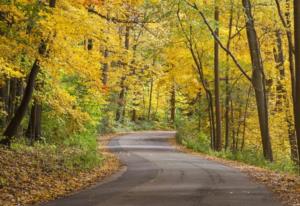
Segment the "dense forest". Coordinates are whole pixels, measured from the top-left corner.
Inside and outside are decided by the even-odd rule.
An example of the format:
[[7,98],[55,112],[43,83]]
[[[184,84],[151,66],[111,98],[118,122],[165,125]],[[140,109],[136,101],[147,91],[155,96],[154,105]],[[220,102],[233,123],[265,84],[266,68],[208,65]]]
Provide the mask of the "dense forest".
[[174,129],[178,130],[177,139],[184,145],[197,151],[290,172],[296,172],[299,165],[300,137],[300,2],[288,0],[167,0],[130,0],[0,0],[0,7],[0,142],[3,148],[14,148],[23,146],[35,148],[40,145],[77,148],[84,162],[96,161],[96,135],[101,134],[122,131],[160,129]]

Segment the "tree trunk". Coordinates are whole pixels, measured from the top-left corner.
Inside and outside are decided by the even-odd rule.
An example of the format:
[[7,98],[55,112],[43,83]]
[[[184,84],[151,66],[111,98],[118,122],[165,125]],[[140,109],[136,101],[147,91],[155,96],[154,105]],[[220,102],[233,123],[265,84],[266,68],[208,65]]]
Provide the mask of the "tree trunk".
[[151,79],[150,86],[149,102],[148,113],[148,121],[150,121],[151,117],[152,102],[153,90],[153,79]]
[[276,64],[277,64],[276,67],[278,71],[279,75],[276,88],[277,94],[276,107],[278,111],[282,111],[284,108],[285,115],[285,119],[287,123],[288,129],[288,135],[290,144],[291,152],[291,159],[295,162],[297,162],[298,158],[297,143],[296,137],[296,133],[294,128],[294,124],[292,114],[292,110],[290,107],[290,102],[288,97],[287,96],[287,91],[284,84],[285,78],[284,56],[283,52],[281,36],[281,31],[278,30],[276,33],[276,42],[277,48],[274,48],[274,56]]
[[[229,56],[227,52],[226,57],[226,63],[227,63],[225,75],[226,92],[225,103],[225,150],[227,150],[229,146],[230,140],[229,142],[230,126],[230,101],[231,95],[229,77],[229,72],[230,68],[229,61]],[[226,50],[230,50],[231,38],[232,34],[233,16],[233,7],[234,9],[233,1],[231,1],[230,17],[229,22],[229,26],[228,24],[229,30],[227,44],[226,48],[228,49]]]
[[121,86],[120,84],[121,90],[119,94],[118,101],[118,106],[116,114],[116,121],[120,121],[122,120],[123,110],[125,98],[125,85],[124,87],[125,78],[122,78],[121,81]]
[[252,88],[251,85],[248,90],[248,92],[245,108],[244,113],[243,124],[242,139],[241,147],[240,151],[244,151],[243,150],[245,146],[245,142],[246,130],[247,123],[248,111],[250,100],[250,96]]
[[249,47],[251,56],[253,73],[252,74],[252,83],[254,87],[258,112],[259,122],[260,128],[263,147],[263,153],[265,158],[270,161],[273,161],[273,158],[269,128],[268,110],[267,103],[267,99],[265,91],[265,81],[263,65],[261,57],[259,45],[257,36],[256,31],[254,25],[254,20],[252,14],[252,10],[250,0],[242,0],[245,14],[247,34]]
[[[8,91],[8,81],[7,79],[1,87],[0,90],[0,99],[2,108],[4,112],[8,113],[8,98],[9,100]],[[8,119],[7,115],[2,119],[1,120],[1,126],[5,127],[7,123]]]
[[171,115],[170,120],[171,118],[171,123],[175,124],[173,123],[175,123],[176,107],[176,93],[175,82],[174,82],[171,89],[171,93],[170,106]]
[[[294,10],[295,36],[295,63],[296,78],[295,85],[295,100],[296,98],[295,105],[295,125],[297,137],[298,153],[298,157],[300,157],[300,108],[300,1],[298,0],[294,0]],[[298,162],[300,168],[300,159]]]
[[56,6],[56,0],[50,0],[49,6],[53,8]]
[[41,121],[42,107],[40,103],[39,103],[35,100],[33,105],[32,105],[30,118],[28,126],[26,133],[26,135],[31,142],[32,143],[35,141],[39,140],[41,136]]
[[[214,81],[215,85],[215,105],[216,125],[216,135],[215,146],[215,150],[220,151],[222,150],[222,139],[221,126],[222,128],[221,121],[220,101],[220,97],[219,72],[219,45],[217,41],[215,39],[214,46],[214,73],[215,77]],[[217,25],[216,27],[215,34],[218,38],[219,34],[219,24],[218,26],[219,20],[219,9],[217,5],[215,7],[215,20]]]
[[[116,114],[116,121],[122,121],[123,116],[124,118],[125,108],[124,110],[125,102],[125,98],[126,88],[125,81],[127,77],[124,73],[121,79],[121,85],[120,83],[121,90],[119,96],[118,102],[118,106]],[[125,49],[128,50],[129,50],[130,42],[130,27],[128,26],[126,26],[125,41]],[[124,67],[126,67],[125,64]]]
[[[102,80],[103,86],[105,86],[106,88],[108,81],[108,74],[109,66],[107,62],[106,61],[103,65],[102,63]],[[104,58],[107,59],[109,55],[109,52],[106,48],[105,51],[103,53]]]

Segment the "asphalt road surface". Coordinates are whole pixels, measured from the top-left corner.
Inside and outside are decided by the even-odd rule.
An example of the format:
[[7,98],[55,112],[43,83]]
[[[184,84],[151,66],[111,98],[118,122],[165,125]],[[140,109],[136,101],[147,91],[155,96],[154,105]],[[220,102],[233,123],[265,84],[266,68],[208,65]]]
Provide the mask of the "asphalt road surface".
[[141,132],[127,135],[113,139],[110,143],[109,146],[113,152],[117,153],[121,160],[126,166],[122,171],[104,181],[88,189],[67,197],[43,205],[46,206],[277,206],[281,205],[277,201],[273,199],[272,194],[263,186],[251,182],[247,176],[237,170],[212,161],[210,161],[178,151],[168,143],[168,138],[174,136],[174,132]]

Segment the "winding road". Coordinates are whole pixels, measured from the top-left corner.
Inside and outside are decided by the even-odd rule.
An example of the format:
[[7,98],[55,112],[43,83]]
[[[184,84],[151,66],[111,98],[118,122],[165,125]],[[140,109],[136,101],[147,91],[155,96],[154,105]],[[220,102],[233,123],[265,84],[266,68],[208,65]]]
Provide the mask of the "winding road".
[[174,136],[174,132],[162,132],[145,132],[133,133],[115,138],[109,143],[109,148],[118,155],[121,160],[126,166],[123,170],[104,181],[88,189],[58,200],[43,205],[46,206],[277,206],[281,205],[277,201],[273,199],[272,194],[263,186],[251,182],[247,176],[237,170],[212,161],[209,161],[193,155],[183,153],[177,150],[168,143],[168,139]]

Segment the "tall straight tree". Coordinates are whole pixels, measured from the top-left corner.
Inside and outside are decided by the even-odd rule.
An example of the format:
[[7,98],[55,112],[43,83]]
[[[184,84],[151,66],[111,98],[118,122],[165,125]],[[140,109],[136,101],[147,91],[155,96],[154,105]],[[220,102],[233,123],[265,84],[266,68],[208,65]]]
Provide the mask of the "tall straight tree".
[[[300,154],[300,1],[298,0],[294,0],[294,20],[295,36],[295,63],[296,77],[295,102],[295,124],[297,136],[298,154]],[[300,168],[300,159],[298,162]]]
[[[215,150],[219,151],[222,150],[222,141],[221,124],[221,120],[220,101],[220,88],[219,81],[220,83],[219,76],[219,45],[216,39],[214,42],[214,70],[215,80],[214,78],[215,86],[215,105],[216,125],[216,135],[215,146]],[[215,33],[216,36],[219,37],[219,13],[218,2],[219,1],[215,0],[215,20],[216,24]]]
[[283,46],[281,36],[281,31],[277,29],[276,36],[276,48],[274,48],[274,54],[276,65],[277,70],[278,68],[279,77],[277,81],[277,84],[276,89],[277,95],[276,104],[277,110],[281,111],[283,109],[285,113],[285,120],[287,124],[288,128],[288,134],[291,150],[291,157],[294,162],[298,162],[298,157],[297,144],[295,128],[293,119],[292,115],[293,115],[292,109],[290,105],[290,99],[287,95],[287,92],[286,85],[284,84],[286,77],[285,67],[284,62],[285,62],[283,50]]
[[[121,90],[119,94],[118,105],[118,107],[116,113],[116,121],[122,121],[124,117],[125,111],[125,105],[126,87],[125,82],[127,78],[126,74],[123,74],[122,78],[121,76],[121,81],[120,86]],[[126,50],[129,50],[130,44],[130,28],[131,27],[127,26],[125,28],[125,36],[124,45]],[[124,64],[124,68],[126,67]]]
[[261,133],[263,148],[264,157],[268,160],[273,162],[273,156],[269,128],[269,124],[267,100],[265,89],[265,82],[264,69],[261,56],[257,34],[255,28],[254,19],[253,17],[251,4],[250,0],[242,0],[245,15],[247,35],[251,58],[252,64],[252,83],[255,90],[255,94],[256,98],[260,129]]
[[[229,79],[230,75],[230,71],[229,73],[230,67],[229,62],[230,58],[228,52],[226,55],[226,65],[225,78],[225,82],[226,88],[225,86],[226,92],[225,90],[226,95],[225,102],[225,144],[225,150],[227,150],[229,146],[230,142],[229,140],[230,126],[230,100],[231,98],[230,83]],[[230,50],[232,36],[233,18],[234,3],[233,0],[231,0],[230,15],[228,26],[229,31],[228,32],[228,38],[226,48],[228,50]]]

